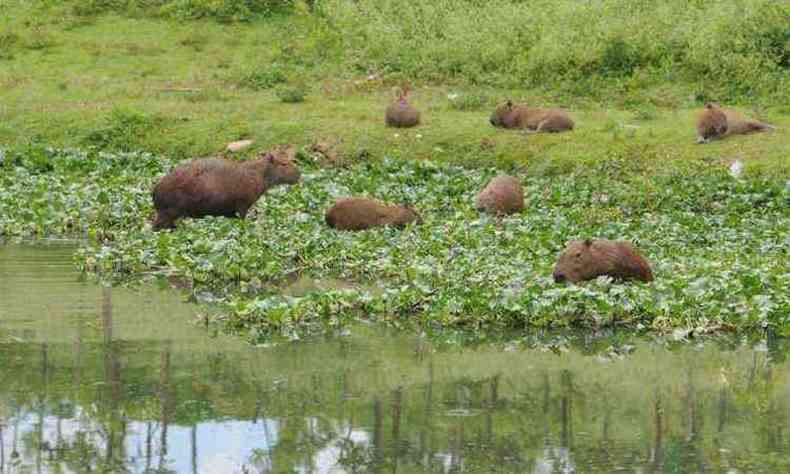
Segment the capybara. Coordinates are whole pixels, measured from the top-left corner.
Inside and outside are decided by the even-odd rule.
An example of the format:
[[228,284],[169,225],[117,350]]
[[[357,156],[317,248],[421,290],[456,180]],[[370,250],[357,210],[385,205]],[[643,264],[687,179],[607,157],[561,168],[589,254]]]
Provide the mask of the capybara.
[[422,223],[421,217],[411,205],[387,205],[373,199],[358,197],[338,198],[335,203],[325,214],[326,224],[335,229],[357,231],[376,227],[389,226],[402,227],[411,222]]
[[509,101],[497,107],[490,118],[490,122],[493,126],[511,129],[525,129],[536,132],[559,132],[572,130],[574,127],[574,122],[564,110],[560,109],[552,109],[534,108],[523,105],[515,105],[512,101]]
[[697,142],[702,143],[722,137],[727,132],[728,126],[727,121],[727,117],[718,105],[713,103],[706,103],[704,109],[698,114],[696,126],[697,132]]
[[649,262],[639,254],[632,244],[624,241],[614,241],[602,239],[592,240],[588,239],[583,241],[574,241],[570,242],[559,258],[553,273],[554,280],[559,283],[567,280],[573,283],[596,278],[603,275],[607,275],[617,280],[637,279],[646,282],[653,281],[653,276]]
[[294,184],[300,180],[300,170],[285,150],[266,153],[258,159],[240,162],[217,158],[205,158],[192,160],[179,165],[157,183],[153,190],[153,201],[157,212],[153,222],[154,230],[175,227],[176,220],[183,217],[223,216],[244,218],[250,208],[265,191],[279,184]]
[[477,194],[475,201],[475,206],[477,210],[496,215],[505,215],[519,212],[524,209],[524,199],[523,190],[520,181],[514,177],[506,175],[500,175],[495,177],[488,183],[486,187]]
[[696,125],[697,131],[697,143],[705,143],[711,140],[737,134],[745,134],[772,130],[776,129],[773,125],[767,124],[759,121],[747,119],[743,114],[733,109],[723,108],[714,103],[707,103],[698,116]]
[[407,97],[409,90],[408,86],[404,86],[398,93],[395,101],[387,107],[385,114],[385,122],[387,126],[399,128],[407,128],[417,126],[420,122],[420,112],[416,109],[407,101]]

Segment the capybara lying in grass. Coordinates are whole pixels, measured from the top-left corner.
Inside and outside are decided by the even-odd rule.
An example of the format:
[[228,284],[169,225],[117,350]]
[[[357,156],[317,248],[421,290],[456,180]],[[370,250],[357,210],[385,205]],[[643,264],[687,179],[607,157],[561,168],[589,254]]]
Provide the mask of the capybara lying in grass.
[[707,103],[702,111],[698,114],[696,126],[697,134],[697,142],[700,143],[706,142],[712,139],[716,139],[723,136],[727,131],[727,117],[717,104]]
[[560,132],[574,129],[574,122],[564,110],[558,109],[550,109],[534,108],[523,105],[515,105],[510,100],[505,103],[497,107],[490,118],[490,122],[493,126],[511,129],[525,129],[536,132]]
[[554,270],[553,275],[555,282],[569,281],[574,283],[607,275],[617,280],[637,279],[646,282],[654,281],[650,264],[630,243],[623,241],[615,241],[600,239],[594,240],[588,239],[583,241],[574,241],[570,242],[559,258]]
[[398,93],[396,100],[387,107],[385,114],[385,122],[387,126],[399,128],[407,128],[415,126],[420,123],[420,112],[413,107],[407,100],[409,89],[406,85]]
[[402,227],[411,222],[422,223],[421,217],[411,205],[387,205],[373,199],[357,197],[338,198],[334,205],[327,211],[325,216],[326,222],[330,227],[341,230],[349,230],[354,231],[363,230],[375,227],[389,226]]
[[493,178],[484,189],[477,194],[475,201],[475,206],[477,210],[496,215],[505,215],[519,212],[524,209],[524,199],[523,190],[520,181],[514,177],[505,175],[501,175]]
[[711,140],[722,138],[726,136],[738,134],[746,134],[756,132],[766,131],[775,129],[774,126],[754,120],[747,119],[739,112],[735,110],[721,107],[717,104],[713,103],[707,103],[704,108],[698,115],[696,125],[698,143],[705,143]]
[[250,208],[265,191],[279,184],[294,184],[300,180],[300,171],[286,151],[268,152],[258,159],[240,162],[217,158],[207,158],[192,160],[179,165],[157,183],[153,190],[153,200],[157,214],[152,224],[155,230],[175,227],[176,220],[183,217],[223,216],[244,218]]

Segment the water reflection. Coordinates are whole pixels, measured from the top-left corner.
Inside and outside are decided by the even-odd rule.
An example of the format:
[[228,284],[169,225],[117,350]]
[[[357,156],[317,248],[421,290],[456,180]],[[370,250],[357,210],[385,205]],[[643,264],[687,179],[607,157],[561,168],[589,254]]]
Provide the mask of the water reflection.
[[264,349],[247,347],[233,338],[211,337],[192,323],[195,307],[181,303],[172,292],[155,289],[132,291],[80,282],[69,266],[71,248],[58,246],[4,246],[0,253],[0,473],[80,473],[84,472],[181,473],[525,472],[540,473],[603,472],[789,472],[790,458],[783,428],[790,402],[784,341],[712,340],[702,345],[675,345],[609,337],[589,337],[543,345],[528,337],[520,344],[467,347],[447,346],[422,338],[363,327],[344,337]]

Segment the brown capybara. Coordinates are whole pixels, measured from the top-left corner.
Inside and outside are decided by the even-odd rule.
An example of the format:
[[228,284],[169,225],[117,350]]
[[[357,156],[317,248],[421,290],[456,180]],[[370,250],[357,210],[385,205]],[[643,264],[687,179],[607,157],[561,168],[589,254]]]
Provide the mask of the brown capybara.
[[267,152],[258,159],[240,162],[217,158],[205,158],[193,160],[179,165],[157,183],[152,192],[156,214],[153,223],[154,230],[175,227],[176,220],[183,217],[223,216],[244,218],[250,208],[265,191],[279,184],[294,184],[300,180],[300,170],[285,150],[274,152]]
[[696,125],[697,131],[697,143],[705,143],[713,139],[722,138],[726,136],[774,130],[775,126],[758,121],[747,119],[743,114],[733,109],[723,108],[714,103],[707,103],[704,108],[698,116]]
[[722,137],[727,131],[728,126],[727,121],[727,117],[718,105],[713,103],[706,103],[704,108],[697,116],[696,128],[697,132],[697,142],[702,143]]
[[743,114],[735,110],[727,108],[720,109],[723,111],[727,118],[727,131],[726,135],[743,134],[774,130],[776,127],[772,125],[758,121],[745,118]]
[[534,108],[523,105],[514,105],[511,100],[497,107],[490,118],[490,122],[493,126],[511,129],[525,129],[536,132],[560,132],[572,130],[574,127],[574,122],[564,110],[560,109],[552,109]]
[[506,175],[494,176],[485,188],[478,193],[475,199],[475,206],[477,210],[496,215],[506,215],[521,212],[524,208],[524,199],[523,190],[520,181],[514,177]]
[[420,121],[420,112],[413,107],[407,100],[409,90],[408,86],[404,86],[398,93],[395,101],[387,107],[385,114],[385,122],[387,126],[399,128],[407,128],[419,125]]
[[592,240],[588,239],[583,241],[574,241],[570,242],[559,258],[554,270],[553,275],[555,282],[569,281],[573,283],[596,278],[603,275],[607,275],[617,280],[625,280],[634,279],[646,282],[654,281],[650,264],[630,243],[623,241],[614,241],[602,239]]
[[402,227],[411,222],[422,223],[421,217],[411,205],[387,205],[373,199],[358,197],[338,198],[335,203],[325,214],[326,224],[335,229],[357,231],[377,227],[389,226]]

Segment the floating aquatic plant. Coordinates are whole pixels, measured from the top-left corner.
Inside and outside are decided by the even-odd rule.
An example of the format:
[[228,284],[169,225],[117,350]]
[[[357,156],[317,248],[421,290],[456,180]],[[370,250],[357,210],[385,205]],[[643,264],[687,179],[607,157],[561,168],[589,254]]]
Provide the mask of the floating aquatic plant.
[[[314,156],[303,152],[298,155],[304,167],[302,184],[273,190],[260,199],[246,221],[221,218],[182,221],[176,230],[156,233],[150,229],[151,185],[173,164],[149,153],[105,154],[49,150],[34,163],[7,152],[0,178],[0,237],[79,235],[88,237],[75,257],[79,268],[124,281],[137,281],[155,271],[189,280],[194,295],[207,295],[227,327],[257,339],[275,334],[298,335],[342,326],[352,320],[383,320],[399,326],[475,328],[630,325],[659,330],[682,327],[702,331],[730,328],[773,328],[786,333],[790,327],[790,187],[786,182],[743,176],[735,180],[725,168],[699,164],[646,175],[613,157],[594,169],[559,176],[523,178],[528,208],[521,214],[501,219],[478,214],[473,208],[473,196],[498,170],[491,168],[470,169],[426,161],[392,159],[370,160],[345,168],[320,168]],[[619,284],[604,277],[578,286],[557,285],[550,278],[555,259],[568,240],[588,236],[631,240],[655,265],[656,281],[651,284]],[[367,195],[391,202],[414,202],[425,222],[402,230],[385,228],[356,233],[337,232],[324,225],[323,212],[341,195]],[[299,278],[347,282],[333,291],[322,287],[291,296],[283,288]]]

